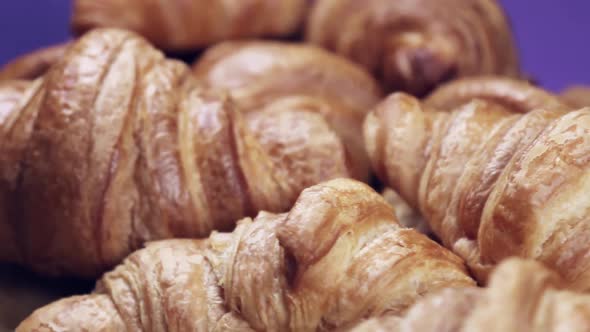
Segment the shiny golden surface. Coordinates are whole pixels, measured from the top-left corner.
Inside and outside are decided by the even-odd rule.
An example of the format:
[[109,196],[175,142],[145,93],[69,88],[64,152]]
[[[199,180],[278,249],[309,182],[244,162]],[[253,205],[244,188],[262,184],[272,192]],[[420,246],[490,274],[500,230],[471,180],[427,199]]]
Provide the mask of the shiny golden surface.
[[[521,107],[510,108],[504,99],[496,101],[492,98],[476,99],[457,108],[452,112],[434,112],[414,98],[403,94],[393,94],[370,113],[365,122],[365,137],[369,154],[375,169],[382,180],[398,192],[414,207],[419,209],[433,231],[445,245],[464,258],[480,281],[485,281],[490,268],[507,257],[516,256],[536,259],[559,272],[572,288],[590,290],[589,228],[587,220],[590,204],[586,198],[590,161],[589,156],[590,108],[567,112],[562,108],[529,110],[526,114]],[[535,104],[534,99],[528,99],[527,104]],[[560,100],[554,95],[552,104]]]
[[481,76],[479,77],[465,78],[449,82],[439,87],[424,100],[427,105],[438,109],[447,110],[453,109],[474,99],[479,99],[494,103],[504,107],[511,112],[524,113],[534,109],[542,108],[555,110],[562,109],[567,110],[571,107],[565,103],[554,95],[525,81],[496,76]]
[[100,280],[94,294],[64,299],[37,310],[19,326],[16,331],[59,331],[69,329],[99,331],[315,331],[349,327],[363,319],[388,313],[400,314],[422,296],[447,287],[471,287],[475,283],[467,276],[462,260],[415,230],[401,228],[397,222],[392,207],[366,185],[352,180],[337,179],[305,189],[290,212],[283,214],[260,213],[255,219],[243,219],[232,233],[213,233],[208,240],[169,240],[152,243],[128,257],[125,262]]
[[168,0],[164,1],[142,0],[74,0],[73,7],[72,28],[77,33],[85,32],[94,28],[107,27],[121,28],[137,32],[157,46],[169,50],[179,51],[200,48],[225,40],[246,38],[287,36],[297,31],[304,18],[307,4],[305,0],[232,0]]
[[41,76],[56,62],[63,56],[69,44],[69,43],[62,44],[42,49],[33,52],[22,56],[14,60],[0,68],[0,81],[9,80],[30,80],[35,79]]
[[64,274],[91,277],[118,263],[132,251],[147,241],[166,238],[207,236],[212,230],[230,230],[238,218],[255,215],[257,211],[283,212],[289,209],[302,189],[325,180],[349,175],[344,147],[321,115],[295,109],[278,112],[264,112],[245,118],[226,94],[201,86],[183,63],[166,59],[143,39],[132,33],[119,30],[95,30],[77,41],[41,80],[34,82],[15,108],[1,106],[0,137],[0,191],[3,197],[0,225],[4,239],[0,244],[1,259],[27,265],[40,272],[55,275]]
[[563,290],[564,283],[557,275],[536,262],[517,259],[509,259],[501,264],[492,274],[489,287],[483,289],[471,288],[447,289],[435,294],[427,296],[416,304],[402,317],[391,316],[371,319],[350,330],[352,332],[386,332],[503,332],[507,331],[532,332],[551,332],[590,331],[590,295]]
[[459,77],[488,74],[519,76],[519,68],[516,49],[507,19],[496,0],[365,0],[323,0],[316,1],[307,24],[307,40],[343,55],[363,65],[380,79],[389,91],[403,91],[418,95],[424,95],[441,83]]
[[578,108],[590,106],[590,87],[584,86],[571,86],[561,93],[561,98],[569,105],[575,108]]
[[331,126],[342,139],[347,149],[347,157],[351,160],[355,178],[365,181],[368,177],[369,167],[362,139],[362,122],[368,110],[380,101],[382,95],[377,83],[365,70],[345,59],[313,46],[290,43],[258,41],[248,42],[226,42],[210,48],[193,67],[194,74],[205,84],[211,87],[228,90],[240,109],[249,113],[264,111],[281,112],[286,109],[296,109],[322,114]]

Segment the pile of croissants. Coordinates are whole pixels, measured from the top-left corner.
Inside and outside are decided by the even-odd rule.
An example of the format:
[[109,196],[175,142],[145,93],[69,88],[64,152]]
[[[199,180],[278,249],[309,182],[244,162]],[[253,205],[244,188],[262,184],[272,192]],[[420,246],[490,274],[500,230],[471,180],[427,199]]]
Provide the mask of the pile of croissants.
[[[590,89],[578,86],[557,95],[529,83],[520,68],[514,40],[505,14],[496,0],[230,0],[73,0],[73,41],[28,54],[0,68],[0,262],[21,265],[42,276],[99,279],[92,294],[66,298],[36,310],[15,329],[19,332],[106,331],[409,331],[590,331],[590,237],[590,106]],[[165,55],[200,51],[193,67]]]

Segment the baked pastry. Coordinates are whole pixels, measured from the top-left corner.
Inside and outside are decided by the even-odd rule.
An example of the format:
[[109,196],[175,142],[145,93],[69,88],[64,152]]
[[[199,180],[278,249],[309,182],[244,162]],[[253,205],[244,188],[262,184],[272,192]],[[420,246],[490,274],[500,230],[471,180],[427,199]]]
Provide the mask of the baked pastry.
[[41,76],[56,62],[63,56],[70,43],[65,43],[37,50],[28,54],[22,56],[8,63],[0,68],[0,81],[9,80],[32,80]]
[[380,79],[389,91],[404,91],[421,97],[441,83],[456,78],[475,75],[493,74],[516,77],[520,75],[516,49],[509,24],[499,4],[494,0],[452,0],[448,1],[430,0],[369,0],[365,1],[349,0],[325,0],[315,1],[307,25],[306,40],[343,55],[363,65]]
[[343,140],[354,169],[353,175],[359,180],[367,180],[369,173],[369,165],[362,138],[362,122],[368,110],[381,101],[382,95],[377,82],[363,69],[345,59],[313,46],[281,42],[249,41],[251,42],[225,42],[207,50],[193,68],[195,74],[205,85],[228,90],[237,104],[244,112],[279,111],[295,108],[322,114]]
[[79,34],[95,28],[104,27],[122,28],[137,32],[157,46],[167,50],[178,51],[191,50],[205,47],[224,40],[245,38],[289,36],[298,30],[303,20],[307,7],[307,0],[251,0],[243,1],[197,0],[186,1],[180,0],[155,1],[137,0],[74,0],[73,7],[72,27],[75,33]]
[[558,275],[536,262],[517,259],[513,258],[501,263],[491,276],[490,285],[486,288],[461,288],[447,289],[428,296],[417,303],[402,317],[391,316],[371,319],[350,331],[354,332],[492,332],[519,331],[525,332],[590,331],[590,295],[565,290],[563,282]]
[[555,95],[531,84],[527,81],[519,80],[496,76],[479,76],[459,79],[442,85],[430,94],[424,101],[428,107],[440,110],[452,110],[469,102],[475,99],[484,100],[503,107],[510,112],[523,113],[540,108],[559,110],[570,110],[571,107]]
[[0,243],[0,261],[17,261],[45,274],[92,277],[113,266],[146,241],[175,237],[202,237],[214,230],[229,230],[240,217],[255,215],[260,210],[278,212],[287,211],[304,188],[328,179],[349,176],[343,144],[321,115],[295,109],[278,112],[263,112],[244,118],[226,94],[201,86],[193,77],[188,67],[180,62],[166,59],[142,38],[130,32],[106,29],[93,31],[78,40],[43,78],[33,83],[19,104],[0,124],[0,188],[4,201],[0,202],[7,210],[0,221],[0,234],[13,234]]
[[590,161],[585,157],[590,151],[590,144],[585,144],[590,128],[590,108],[569,112],[562,108],[532,110],[526,113],[515,112],[506,107],[507,103],[476,99],[450,112],[429,111],[429,106],[408,95],[397,93],[389,97],[367,116],[364,129],[368,152],[376,172],[384,182],[398,192],[412,206],[419,209],[433,231],[446,246],[463,257],[479,280],[484,282],[491,268],[505,258],[515,256],[536,259],[559,272],[574,289],[590,289],[590,241],[584,240],[589,236],[586,218],[585,182],[590,170]]
[[260,213],[254,220],[248,218],[241,221],[232,233],[214,233],[206,240],[168,240],[152,243],[128,257],[123,264],[102,277],[93,294],[67,298],[37,310],[18,327],[17,331],[33,331],[48,327],[53,331],[73,329],[91,331],[305,331],[330,330],[358,323],[361,319],[386,313],[399,314],[423,295],[448,287],[469,287],[474,285],[459,258],[439,245],[413,230],[403,228],[397,224],[393,209],[375,192],[367,186],[353,180],[337,179],[305,189],[290,212],[283,214]]
[[584,86],[573,86],[568,88],[564,91],[561,94],[562,99],[569,105],[575,108],[590,106],[590,87]]

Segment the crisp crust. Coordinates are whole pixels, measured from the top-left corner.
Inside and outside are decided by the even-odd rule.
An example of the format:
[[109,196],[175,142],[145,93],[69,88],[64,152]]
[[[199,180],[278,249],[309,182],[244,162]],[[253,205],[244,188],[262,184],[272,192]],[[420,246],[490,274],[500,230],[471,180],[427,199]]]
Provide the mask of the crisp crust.
[[230,230],[238,219],[261,211],[282,212],[288,210],[304,188],[328,179],[350,176],[345,146],[322,116],[301,109],[295,105],[276,113],[271,109],[247,117],[225,92],[204,86],[195,79],[186,65],[166,58],[135,33],[114,29],[101,29],[90,32],[78,40],[21,99],[15,107],[2,106],[0,157],[2,161],[1,191],[14,208],[12,216],[0,220],[10,237],[5,245],[8,260],[15,260],[40,272],[55,275],[65,274],[93,277],[116,264],[147,241],[175,237],[204,237],[214,230]]
[[516,77],[520,75],[516,48],[508,21],[499,4],[493,0],[455,0],[442,2],[434,0],[372,0],[359,2],[355,0],[328,0],[314,2],[307,25],[306,40],[340,54],[362,65],[380,79],[389,91],[402,91],[421,96],[425,95],[441,83],[461,77],[477,75],[499,75]]
[[353,169],[353,177],[365,181],[369,179],[369,165],[361,135],[362,121],[369,109],[380,101],[382,94],[377,82],[361,67],[343,58],[313,46],[281,42],[259,41],[249,41],[237,42],[233,41],[219,44],[207,50],[193,67],[193,71],[198,79],[208,86],[228,90],[235,101],[243,111],[250,113],[265,111],[281,112],[286,109],[295,109],[321,114],[343,141],[347,150],[347,157]]
[[[578,289],[590,289],[590,261],[587,242],[590,233],[584,220],[589,207],[584,199],[589,165],[587,161],[588,145],[586,141],[590,108],[572,111],[556,96],[522,82],[495,78],[468,78],[446,85],[423,102],[403,94],[394,94],[375,108],[366,119],[364,132],[371,160],[381,179],[414,206],[419,208],[432,230],[446,246],[464,258],[479,281],[485,283],[491,268],[506,258],[513,256],[537,259],[559,272],[572,287]],[[434,111],[436,107],[450,112]],[[432,130],[428,123],[436,123]]]
[[[83,297],[84,303],[77,303],[75,298],[61,300],[38,310],[20,325],[17,331],[26,331],[44,327],[54,331],[74,326],[79,329],[94,330],[100,327],[107,331],[115,330],[123,321],[129,330],[155,331],[173,329],[196,331],[216,330],[233,326],[241,331],[305,331],[328,330],[352,326],[365,318],[387,314],[400,314],[422,296],[446,287],[471,287],[475,284],[468,275],[461,259],[418,232],[400,227],[391,206],[368,186],[353,180],[337,179],[308,188],[300,195],[291,212],[281,214],[261,213],[254,219],[243,219],[232,233],[213,233],[208,240],[167,240],[155,242],[129,256],[124,262],[101,279],[94,294]],[[102,312],[98,305],[108,308]],[[109,320],[102,318],[108,312]]]

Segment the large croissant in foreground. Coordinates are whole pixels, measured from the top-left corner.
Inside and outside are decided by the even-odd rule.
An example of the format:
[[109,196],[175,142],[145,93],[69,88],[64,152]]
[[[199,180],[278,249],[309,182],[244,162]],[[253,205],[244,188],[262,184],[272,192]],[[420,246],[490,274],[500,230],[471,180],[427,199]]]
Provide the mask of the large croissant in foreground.
[[507,19],[496,0],[345,0],[317,0],[308,19],[306,40],[343,55],[361,64],[376,75],[391,92],[400,90],[423,96],[441,83],[459,77],[489,74],[519,76],[519,67],[516,48]]
[[426,237],[413,230],[401,228],[396,221],[393,209],[376,193],[367,186],[354,180],[338,179],[314,186],[303,191],[292,210],[284,214],[261,213],[253,220],[244,218],[232,233],[213,233],[208,240],[169,240],[152,243],[127,258],[125,262],[99,280],[94,294],[63,299],[38,310],[20,325],[17,331],[61,331],[66,330],[109,331],[316,331],[351,326],[362,319],[387,313],[399,314],[423,295],[447,287],[469,287],[474,285],[459,258]]
[[367,112],[381,100],[382,95],[377,82],[361,67],[343,58],[316,47],[292,43],[261,41],[249,42],[226,42],[208,49],[195,65],[193,70],[198,79],[208,86],[228,90],[236,103],[243,112],[256,112],[264,109],[270,112],[280,111],[285,108],[298,109],[322,114],[344,143],[347,150],[347,155],[351,161],[355,178],[366,181],[369,174],[369,164],[362,137],[362,122]]
[[258,112],[245,119],[225,94],[201,87],[184,64],[166,58],[135,34],[118,30],[96,30],[78,40],[43,78],[31,83],[28,89],[0,88],[0,102],[4,95],[7,102],[0,105],[0,260],[22,263],[44,273],[94,276],[117,263],[146,241],[174,237],[206,237],[213,229],[230,230],[238,218],[255,215],[260,210],[279,212],[288,210],[302,189],[325,180],[349,175],[344,147],[321,115],[285,107],[279,112]]
[[[497,79],[487,79],[486,84],[494,83],[498,86],[522,86],[521,90],[513,90],[511,95],[487,95],[487,99],[476,99],[459,107],[453,112],[430,111],[432,104],[443,103],[446,96],[437,92],[423,104],[414,98],[403,94],[394,94],[377,107],[367,118],[365,124],[365,137],[372,162],[381,179],[398,192],[427,219],[430,227],[446,246],[463,257],[480,280],[485,280],[490,268],[511,255],[537,259],[562,274],[573,289],[590,290],[590,228],[589,217],[590,201],[586,200],[590,173],[590,108],[569,112],[555,96],[550,109],[536,108],[526,113],[518,113],[546,98],[550,98],[549,94],[525,84]],[[519,102],[519,96],[527,95],[526,103]],[[448,98],[453,95],[447,86],[445,94]],[[461,87],[463,83],[454,83],[454,87]],[[456,89],[454,96],[462,95]]]
[[200,48],[228,39],[287,36],[296,32],[304,18],[307,6],[306,0],[235,0],[231,1],[219,0],[169,0],[163,1],[141,0],[74,0],[73,7],[72,28],[78,33],[101,27],[109,27],[122,28],[137,32],[159,47],[169,50],[180,51]]
[[563,290],[564,284],[559,276],[536,262],[517,259],[504,260],[491,275],[490,285],[486,288],[463,288],[447,289],[422,299],[402,317],[393,316],[373,319],[363,323],[349,332],[518,332],[551,332],[590,331],[590,295]]

